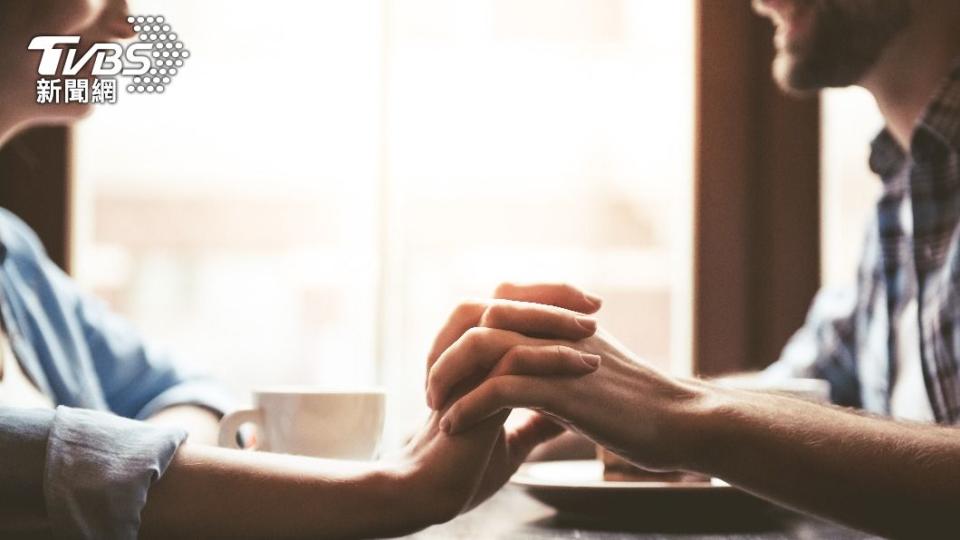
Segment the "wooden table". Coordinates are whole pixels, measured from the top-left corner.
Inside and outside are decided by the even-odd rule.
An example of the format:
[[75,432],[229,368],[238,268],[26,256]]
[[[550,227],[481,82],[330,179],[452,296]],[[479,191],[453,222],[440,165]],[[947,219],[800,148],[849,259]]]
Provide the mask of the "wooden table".
[[682,530],[645,530],[642,523],[623,524],[574,522],[557,515],[553,510],[529,497],[517,487],[507,486],[495,496],[476,509],[446,524],[435,526],[408,537],[417,540],[429,540],[438,539],[529,540],[573,538],[580,540],[677,539],[691,540],[706,539],[716,540],[727,539],[774,540],[797,539],[861,540],[875,537],[810,518],[787,512],[776,512],[776,518],[764,525],[747,526],[740,530],[708,531],[698,530],[695,524],[687,526]]

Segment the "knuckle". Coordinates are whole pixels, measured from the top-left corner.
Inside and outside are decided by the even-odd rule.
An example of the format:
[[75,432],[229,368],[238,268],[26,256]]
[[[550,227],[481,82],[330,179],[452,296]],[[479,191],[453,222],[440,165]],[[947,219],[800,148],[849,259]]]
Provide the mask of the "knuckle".
[[465,300],[459,303],[453,310],[450,318],[454,320],[461,320],[468,319],[470,316],[483,308],[483,304],[476,300]]
[[497,297],[509,296],[516,287],[514,283],[508,282],[502,282],[495,288],[494,295]]
[[465,332],[462,339],[465,347],[468,351],[474,351],[481,347],[490,334],[490,329],[483,327],[472,327]]
[[582,294],[582,292],[575,286],[567,282],[563,282],[558,285],[558,289],[566,295],[573,296]]
[[508,308],[505,304],[493,303],[486,307],[480,321],[480,326],[489,327],[495,327],[502,323],[506,317]]
[[437,369],[431,369],[427,375],[427,388],[432,392],[436,392],[439,386],[440,382],[440,376]]
[[525,327],[530,322],[527,320],[536,315],[536,311],[531,310],[527,304],[514,301],[505,300],[496,304],[494,312],[496,317],[496,323],[500,325],[499,328],[510,330],[514,330]]
[[518,354],[517,347],[515,346],[507,350],[507,351],[502,357],[499,362],[499,371],[502,373],[508,373],[514,370],[518,361]]
[[579,351],[567,346],[561,345],[556,345],[554,352],[556,358],[558,362],[580,360],[580,355]]
[[506,372],[511,373],[515,373],[522,369],[527,362],[529,350],[525,345],[514,345],[507,351],[502,360]]
[[504,378],[500,378],[496,379],[488,380],[484,398],[487,403],[494,404],[500,403],[506,396],[506,393]]

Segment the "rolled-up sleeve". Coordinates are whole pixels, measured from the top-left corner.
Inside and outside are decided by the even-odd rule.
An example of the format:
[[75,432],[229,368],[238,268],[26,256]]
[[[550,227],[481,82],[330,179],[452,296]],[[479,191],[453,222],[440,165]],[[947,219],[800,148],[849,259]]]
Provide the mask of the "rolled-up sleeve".
[[763,377],[776,380],[793,377],[813,377],[829,381],[831,386],[831,400],[836,404],[855,407],[864,407],[861,385],[860,361],[862,341],[869,339],[872,330],[879,329],[885,333],[885,323],[871,318],[878,299],[877,292],[882,289],[878,282],[881,250],[876,220],[871,220],[867,227],[855,284],[845,287],[825,287],[819,291],[813,301],[804,324],[789,340],[778,360],[763,372]]
[[201,371],[196,363],[177,361],[163,350],[147,342],[130,323],[77,284],[49,259],[35,234],[22,221],[0,208],[0,308],[14,351],[42,390],[48,393],[60,404],[98,410],[109,410],[125,418],[146,419],[164,408],[176,405],[199,405],[222,415],[235,406],[234,396]]
[[[47,442],[55,413],[49,409],[27,409],[0,407],[0,499],[17,504],[17,510],[28,513],[34,516],[43,515],[43,475]],[[29,525],[21,520],[17,520],[16,527]],[[6,537],[10,530],[0,530],[0,536]],[[5,529],[10,523],[3,523]]]
[[44,526],[55,538],[76,539],[133,539],[137,537],[141,512],[151,485],[162,476],[187,433],[181,429],[158,426],[127,419],[108,413],[60,406],[55,410],[0,409],[0,479],[5,485],[3,491],[13,490],[14,484],[21,493],[35,495],[43,506]]
[[855,289],[822,289],[813,302],[804,326],[793,335],[785,347],[779,360],[764,370],[762,377],[768,380],[779,380],[798,377],[809,377],[827,380],[831,388],[831,401],[839,405],[861,407],[860,387],[857,370],[857,350],[855,316]]
[[103,393],[110,410],[127,418],[146,419],[163,409],[175,405],[198,405],[221,415],[235,408],[235,398],[216,381],[199,370],[175,360],[165,351],[147,342],[125,318],[111,311],[103,302],[78,288],[75,283],[50,261],[44,260],[45,271],[60,298],[70,298],[75,317],[79,324]]

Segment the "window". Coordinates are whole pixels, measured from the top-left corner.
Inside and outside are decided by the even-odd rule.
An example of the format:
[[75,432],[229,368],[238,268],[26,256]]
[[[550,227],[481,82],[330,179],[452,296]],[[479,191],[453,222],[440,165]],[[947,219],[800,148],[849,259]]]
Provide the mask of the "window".
[[390,392],[393,435],[421,411],[424,357],[439,326],[460,298],[488,295],[499,281],[571,281],[605,296],[602,323],[634,350],[659,365],[681,373],[690,372],[694,34],[693,1],[615,0],[449,0],[278,2],[247,8],[233,2],[133,1],[133,13],[164,13],[193,55],[163,96],[124,95],[120,106],[100,110],[76,130],[75,257],[78,278],[138,324],[144,333],[203,365],[241,391],[263,384],[384,385]]
[[822,197],[821,201],[822,229],[822,274],[824,286],[848,286],[855,281],[857,263],[862,252],[864,235],[881,189],[881,182],[868,166],[870,143],[883,126],[883,120],[871,95],[865,90],[858,88],[824,91],[822,102]]

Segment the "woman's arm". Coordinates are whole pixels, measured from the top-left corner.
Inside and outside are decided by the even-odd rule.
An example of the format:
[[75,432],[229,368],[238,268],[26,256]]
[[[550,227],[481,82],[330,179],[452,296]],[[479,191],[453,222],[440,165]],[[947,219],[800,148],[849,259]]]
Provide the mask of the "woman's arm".
[[[720,388],[707,382],[675,379],[642,362],[602,332],[595,337],[566,345],[602,356],[598,371],[578,378],[556,378],[515,375],[508,365],[495,365],[487,380],[458,400],[446,399],[448,386],[476,366],[471,356],[454,344],[431,369],[429,391],[436,404],[454,400],[441,424],[452,434],[464,433],[478,420],[512,407],[535,408],[642,466],[659,470],[680,469],[710,474],[776,502],[872,532],[895,537],[957,537],[954,506],[960,498],[960,433],[957,429],[897,422],[856,414],[841,408],[819,405],[770,394]],[[483,338],[502,348],[529,338],[501,333]]]
[[191,444],[183,444],[162,478],[151,488],[143,511],[140,532],[141,538],[208,537],[309,538],[365,537],[424,526],[430,522],[429,518],[391,514],[406,502],[399,495],[403,490],[401,478],[378,464],[321,460],[285,455],[248,452]]
[[223,449],[201,445],[183,444],[161,479],[151,488],[142,515],[140,535],[145,538],[198,537],[263,538],[352,538],[402,535],[452,518],[466,507],[479,486],[497,440],[504,414],[485,422],[464,436],[446,437],[439,433],[436,414],[415,442],[394,459],[377,462],[352,462]]
[[[506,415],[495,415],[467,433],[451,437],[440,433],[438,412],[404,450],[389,460],[374,463],[348,462],[219,449],[192,444],[182,445],[160,481],[151,488],[142,516],[142,537],[294,537],[327,538],[401,535],[449,519],[483,501],[503,485],[535,446],[559,434],[563,429],[537,415],[508,430],[500,428]],[[576,340],[592,335],[597,323],[581,315],[599,308],[599,301],[565,285],[505,286],[498,288],[498,295],[521,299],[468,302],[456,308],[438,336],[436,350],[441,352],[467,330],[478,326],[519,328],[535,334],[561,336]],[[538,348],[531,342],[524,357],[512,366],[515,372],[557,378],[581,376],[596,371],[598,363],[585,362],[582,354],[572,349]],[[494,348],[474,353],[495,363],[504,353]],[[541,306],[520,300],[540,298],[564,307]]]

